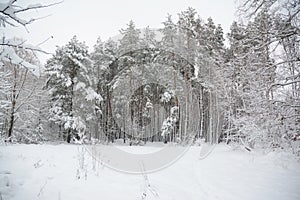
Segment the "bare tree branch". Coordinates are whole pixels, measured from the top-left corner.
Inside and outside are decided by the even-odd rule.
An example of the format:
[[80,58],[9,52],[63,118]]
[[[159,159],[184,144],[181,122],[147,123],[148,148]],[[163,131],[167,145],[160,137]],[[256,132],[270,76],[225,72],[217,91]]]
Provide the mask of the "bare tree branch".
[[15,13],[23,12],[26,11],[34,9],[40,9],[50,7],[56,5],[57,5],[63,2],[64,1],[59,1],[61,2],[58,2],[46,5],[37,4],[32,6],[28,6],[27,8],[19,9],[21,10],[16,10]]

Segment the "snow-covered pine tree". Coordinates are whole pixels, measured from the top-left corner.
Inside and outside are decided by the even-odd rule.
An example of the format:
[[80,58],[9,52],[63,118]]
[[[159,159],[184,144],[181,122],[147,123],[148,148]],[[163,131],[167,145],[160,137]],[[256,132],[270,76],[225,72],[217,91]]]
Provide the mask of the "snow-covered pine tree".
[[156,36],[155,31],[151,30],[148,25],[144,30],[143,35],[141,39],[141,48],[153,48],[157,47],[158,43],[157,45],[158,42],[156,38]]
[[46,72],[49,77],[47,83],[47,87],[51,95],[51,107],[49,115],[49,119],[59,126],[59,131],[63,131],[63,136],[66,141],[70,142],[72,138],[82,139],[84,134],[88,131],[88,122],[92,119],[89,115],[94,112],[94,106],[89,105],[90,101],[96,99],[101,99],[100,95],[96,93],[92,87],[92,83],[89,74],[89,70],[91,70],[91,62],[88,53],[88,47],[83,43],[78,41],[76,36],[74,36],[69,43],[62,47],[58,47],[55,54],[47,61]]
[[164,26],[160,31],[162,34],[162,38],[160,44],[161,45],[163,49],[165,49],[169,51],[174,51],[175,47],[175,45],[177,38],[177,29],[175,24],[174,23],[170,14],[168,14],[167,17],[166,21],[162,22],[163,26]]
[[[129,85],[126,87],[129,88],[130,96],[134,94],[134,88],[136,83],[134,79],[134,73],[137,73],[134,71],[136,64],[136,59],[139,59],[134,56],[135,55],[135,51],[141,49],[141,44],[140,33],[141,33],[139,29],[137,29],[133,21],[131,20],[127,25],[127,29],[121,29],[120,32],[122,36],[120,40],[119,53],[120,51],[120,58],[118,62],[117,66],[110,66],[113,67],[118,67],[119,70],[122,70],[122,76],[129,76]],[[133,120],[134,113],[131,113],[131,114],[132,115],[127,117],[133,119],[131,120],[131,124],[128,126],[131,126],[131,130],[133,130]],[[114,79],[117,80],[118,76],[114,76]],[[108,99],[109,103],[112,99]]]
[[180,111],[181,120],[180,124],[181,124],[179,133],[181,134],[181,139],[184,140],[187,138],[189,133],[192,132],[191,127],[194,122],[192,117],[191,119],[192,109],[192,97],[191,78],[194,77],[194,68],[196,47],[195,32],[194,33],[196,22],[196,10],[190,7],[186,10],[178,14],[179,18],[177,23],[178,35],[178,39],[176,45],[176,51],[180,57],[184,58],[187,62],[179,63],[178,62],[180,70],[184,73],[183,74],[185,82],[184,89],[185,93],[184,102],[181,106]]
[[225,114],[225,119],[226,121],[223,128],[223,135],[226,143],[232,141],[236,136],[237,132],[236,128],[234,124],[234,119],[239,117],[239,108],[242,108],[243,102],[241,99],[239,89],[245,80],[246,80],[244,67],[246,62],[243,53],[247,52],[248,47],[244,44],[243,46],[246,35],[245,31],[246,31],[244,26],[235,22],[233,22],[230,28],[230,33],[227,34],[228,39],[230,47],[226,50],[225,57],[225,61],[227,66],[224,70],[224,75],[227,80],[225,84],[226,85],[225,90],[226,97]]
[[95,46],[94,44],[94,50],[91,54],[91,59],[93,60],[94,82],[96,85],[96,92],[102,96],[102,101],[96,101],[96,108],[95,113],[96,111],[97,120],[96,133],[97,133],[96,137],[101,140],[105,140],[107,138],[105,137],[107,126],[107,113],[109,104],[107,100],[109,97],[109,83],[113,77],[115,73],[117,73],[118,69],[111,65],[117,60],[118,52],[118,47],[117,43],[110,38],[106,42],[102,42],[99,37]]
[[119,45],[120,55],[122,55],[128,53],[134,50],[136,50],[140,48],[140,30],[136,28],[135,24],[131,19],[128,25],[127,23],[127,28],[125,29],[121,29],[120,32],[122,36],[122,38],[120,41],[120,47]]
[[231,56],[229,65],[232,69],[230,73],[232,77],[232,83],[228,95],[232,99],[230,109],[232,112],[230,116],[233,121],[229,119],[228,123],[234,126],[229,129],[230,133],[233,129],[239,139],[245,145],[253,147],[255,145],[255,141],[268,141],[273,140],[276,135],[274,130],[272,130],[277,119],[273,114],[273,108],[269,101],[272,97],[268,91],[269,86],[275,81],[275,73],[274,62],[271,58],[271,53],[269,49],[270,40],[271,40],[269,33],[272,28],[272,23],[270,20],[270,16],[265,12],[263,12],[255,18],[253,22],[249,22],[247,26],[243,26],[233,23],[230,35],[229,33],[230,48],[228,52]]

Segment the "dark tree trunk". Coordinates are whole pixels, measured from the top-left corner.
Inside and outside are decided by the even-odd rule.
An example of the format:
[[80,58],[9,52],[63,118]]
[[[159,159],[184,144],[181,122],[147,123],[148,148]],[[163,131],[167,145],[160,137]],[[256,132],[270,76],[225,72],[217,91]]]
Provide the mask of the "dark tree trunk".
[[11,101],[12,104],[11,107],[10,119],[9,123],[8,136],[9,140],[8,138],[9,143],[11,141],[11,137],[13,132],[14,123],[15,119],[15,108],[17,95],[16,95],[17,79],[17,72],[15,66],[14,69],[14,83],[12,92]]
[[14,123],[15,117],[14,118],[15,106],[15,100],[14,102],[13,100],[12,105],[10,116],[9,127],[8,131],[8,135],[9,141],[11,141],[11,137],[13,132]]

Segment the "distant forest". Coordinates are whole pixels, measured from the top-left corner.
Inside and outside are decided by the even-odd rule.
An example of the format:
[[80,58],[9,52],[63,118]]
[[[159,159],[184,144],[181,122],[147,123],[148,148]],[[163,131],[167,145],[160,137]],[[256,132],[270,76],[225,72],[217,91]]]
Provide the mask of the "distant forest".
[[[242,145],[250,150],[256,147],[289,149],[299,155],[300,127],[300,28],[299,1],[290,1],[281,2],[267,0],[246,0],[238,9],[244,23],[232,22],[229,33],[224,35],[221,25],[215,24],[212,18],[202,19],[195,9],[191,8],[178,13],[178,20],[174,21],[171,15],[167,15],[160,30],[147,27],[138,30],[133,20],[120,30],[120,39],[113,38],[103,41],[99,38],[90,53],[86,45],[75,36],[66,44],[60,46],[43,67],[35,53],[43,50],[27,45],[22,38],[4,38],[0,43],[0,140],[8,142],[35,143],[51,141],[112,143],[118,141],[134,145],[139,145],[149,142],[177,143],[184,145],[191,141],[202,140],[212,143],[223,142]],[[13,1],[7,3],[8,9],[0,10],[0,26],[17,24],[25,26],[27,22],[7,12],[16,8]],[[38,9],[43,7],[38,7],[28,9]]]

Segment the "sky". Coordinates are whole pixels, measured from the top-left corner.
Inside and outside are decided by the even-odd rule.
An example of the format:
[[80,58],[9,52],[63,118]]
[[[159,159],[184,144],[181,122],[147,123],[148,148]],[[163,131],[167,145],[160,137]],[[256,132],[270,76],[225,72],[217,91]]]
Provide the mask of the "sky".
[[[148,26],[151,28],[160,28],[168,13],[173,16],[175,22],[177,19],[177,14],[185,10],[189,7],[194,7],[201,18],[205,20],[210,16],[214,20],[215,24],[221,24],[225,33],[227,33],[233,20],[236,18],[235,13],[237,5],[236,0],[65,0],[61,3],[51,7],[26,13],[22,16],[26,18],[39,17],[45,17],[27,26],[27,30],[23,27],[0,29],[1,33],[8,37],[20,37],[26,39],[28,44],[37,45],[42,43],[41,47],[46,51],[51,53],[55,52],[56,46],[61,46],[65,44],[76,34],[80,41],[85,41],[91,50],[96,41],[99,36],[104,41],[119,34],[119,29],[126,28],[126,24],[132,19],[135,23],[137,28],[144,28]],[[35,3],[50,4],[61,0],[19,0],[17,5],[27,5]],[[42,56],[42,63],[50,56]],[[9,0],[0,0],[4,2]]]

